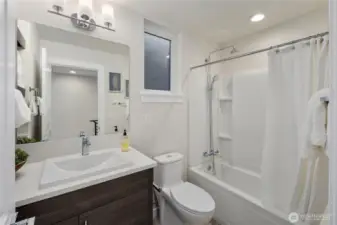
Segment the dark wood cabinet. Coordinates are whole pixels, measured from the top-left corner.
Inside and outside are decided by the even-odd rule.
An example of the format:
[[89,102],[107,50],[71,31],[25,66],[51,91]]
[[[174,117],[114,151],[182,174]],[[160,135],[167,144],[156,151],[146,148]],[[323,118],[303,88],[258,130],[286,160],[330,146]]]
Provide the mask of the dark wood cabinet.
[[79,219],[78,217],[75,217],[68,219],[64,221],[56,223],[55,225],[79,225]]
[[93,224],[106,225],[116,224],[120,225],[143,224],[150,224],[149,222],[147,206],[148,192],[146,191],[142,191],[128,197],[124,199],[119,200],[93,210],[80,216],[80,225],[89,225]]
[[153,195],[152,191],[153,175],[153,169],[144,171],[120,178],[92,186],[69,193],[51,198],[17,208],[19,220],[36,216],[36,225],[152,225],[152,201]]

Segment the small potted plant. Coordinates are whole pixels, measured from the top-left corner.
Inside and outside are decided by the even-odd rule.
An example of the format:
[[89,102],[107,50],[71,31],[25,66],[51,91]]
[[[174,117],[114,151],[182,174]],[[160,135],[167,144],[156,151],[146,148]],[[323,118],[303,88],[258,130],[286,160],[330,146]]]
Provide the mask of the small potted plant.
[[29,156],[26,152],[19,148],[17,148],[15,152],[15,168],[16,172],[20,169],[21,169],[24,164],[26,163]]

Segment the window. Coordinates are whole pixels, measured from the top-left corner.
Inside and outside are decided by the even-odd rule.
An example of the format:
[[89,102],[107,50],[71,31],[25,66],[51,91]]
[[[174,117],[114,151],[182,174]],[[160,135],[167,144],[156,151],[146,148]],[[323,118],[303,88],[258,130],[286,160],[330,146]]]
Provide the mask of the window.
[[145,32],[145,66],[144,83],[145,89],[152,90],[171,91],[171,40],[149,33]]

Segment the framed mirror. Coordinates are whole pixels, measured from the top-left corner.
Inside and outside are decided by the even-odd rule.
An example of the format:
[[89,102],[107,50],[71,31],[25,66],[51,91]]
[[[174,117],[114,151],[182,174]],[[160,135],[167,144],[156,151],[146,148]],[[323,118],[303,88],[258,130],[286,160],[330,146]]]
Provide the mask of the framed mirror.
[[30,113],[24,120],[17,124],[16,134],[18,144],[41,142],[78,137],[82,131],[89,136],[93,136],[117,133],[121,133],[125,130],[129,130],[129,91],[130,86],[129,65],[129,46],[94,38],[84,34],[74,33],[23,20],[17,20],[17,27],[25,43],[24,47],[17,47],[17,67],[16,87],[20,92]]

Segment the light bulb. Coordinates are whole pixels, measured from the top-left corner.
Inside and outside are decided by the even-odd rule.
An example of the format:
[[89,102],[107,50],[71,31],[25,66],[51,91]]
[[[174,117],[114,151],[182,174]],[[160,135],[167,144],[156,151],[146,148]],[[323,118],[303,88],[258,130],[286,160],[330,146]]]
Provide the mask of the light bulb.
[[251,21],[254,22],[258,22],[262,21],[265,17],[265,15],[260,13],[259,14],[255,14],[255,15],[251,17]]
[[114,11],[113,7],[109,4],[104,4],[102,7],[102,14],[104,22],[107,24],[107,23],[111,25],[112,23],[113,25],[114,19]]
[[92,18],[93,14],[92,9],[92,0],[79,0],[79,7],[78,16],[82,19],[88,20],[88,19]]

